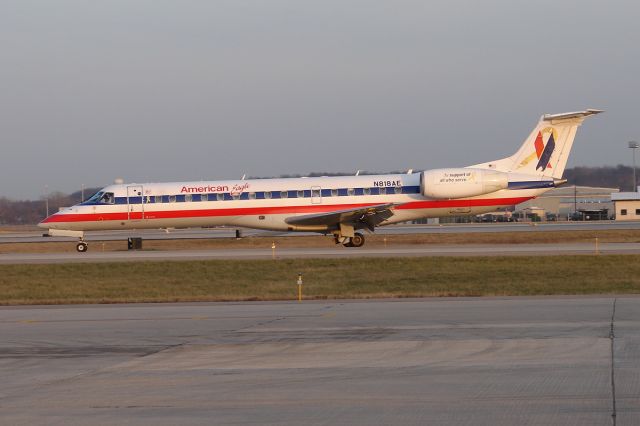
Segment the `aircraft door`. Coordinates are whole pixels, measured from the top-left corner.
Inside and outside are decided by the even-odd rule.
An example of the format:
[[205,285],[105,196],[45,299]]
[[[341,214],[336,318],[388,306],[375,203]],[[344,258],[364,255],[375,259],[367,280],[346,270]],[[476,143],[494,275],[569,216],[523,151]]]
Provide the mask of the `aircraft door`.
[[321,204],[322,202],[322,196],[321,187],[317,186],[312,186],[311,189],[311,200],[312,204]]
[[127,186],[127,205],[128,219],[132,221],[144,219],[143,187],[139,185],[133,186]]

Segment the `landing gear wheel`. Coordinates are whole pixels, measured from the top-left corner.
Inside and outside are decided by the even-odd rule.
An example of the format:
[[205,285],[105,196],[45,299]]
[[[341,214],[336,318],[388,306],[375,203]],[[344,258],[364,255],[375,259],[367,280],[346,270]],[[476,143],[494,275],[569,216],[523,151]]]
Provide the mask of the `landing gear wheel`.
[[76,246],[76,250],[81,253],[83,253],[87,251],[88,250],[88,246],[87,243],[83,242],[79,242]]
[[343,246],[348,247],[354,247],[352,240],[352,238],[348,238],[343,242]]
[[365,241],[364,235],[360,233],[355,233],[354,237],[352,237],[350,242],[353,247],[360,247],[364,245]]

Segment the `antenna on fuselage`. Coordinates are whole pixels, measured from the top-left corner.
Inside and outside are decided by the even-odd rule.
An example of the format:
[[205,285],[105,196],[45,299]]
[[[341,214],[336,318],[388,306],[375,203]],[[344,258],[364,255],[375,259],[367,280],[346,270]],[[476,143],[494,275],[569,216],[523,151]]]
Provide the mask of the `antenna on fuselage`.
[[245,180],[246,176],[246,174],[243,174],[242,178],[241,179],[241,180]]
[[355,176],[359,176],[360,172],[361,172],[361,170],[357,170],[356,174],[355,175]]
[[412,174],[413,173],[413,169],[408,169],[407,174]]

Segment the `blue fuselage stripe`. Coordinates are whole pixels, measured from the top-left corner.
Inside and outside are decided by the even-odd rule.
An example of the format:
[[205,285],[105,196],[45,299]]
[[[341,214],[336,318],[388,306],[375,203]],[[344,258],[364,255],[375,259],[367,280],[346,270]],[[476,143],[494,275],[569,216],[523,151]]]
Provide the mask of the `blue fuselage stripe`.
[[[189,202],[243,200],[270,199],[301,198],[308,198],[312,197],[312,190],[299,190],[267,191],[245,192],[235,196],[230,193],[186,194],[168,195],[156,195],[125,197],[114,197],[115,203],[119,205],[126,204],[141,204],[144,198],[144,204],[174,203]],[[321,197],[363,196],[368,195],[403,194],[420,194],[420,186],[403,186],[401,187],[389,187],[349,188],[320,189]],[[105,205],[106,203],[87,201],[81,205]],[[318,196],[317,192],[314,196]]]

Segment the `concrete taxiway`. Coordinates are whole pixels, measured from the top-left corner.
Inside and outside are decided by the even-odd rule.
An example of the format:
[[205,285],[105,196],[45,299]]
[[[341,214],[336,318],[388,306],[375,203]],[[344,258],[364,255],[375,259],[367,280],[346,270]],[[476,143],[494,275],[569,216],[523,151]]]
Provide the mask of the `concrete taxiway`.
[[101,252],[99,246],[91,247],[89,251],[84,253],[10,253],[0,254],[0,264],[30,264],[141,261],[202,260],[225,259],[271,259],[275,256],[280,259],[291,258],[327,258],[425,256],[498,256],[531,255],[539,256],[552,255],[585,254],[640,254],[640,243],[599,243],[596,248],[595,242],[585,242],[583,243],[537,244],[489,244],[467,245],[442,245],[428,244],[413,246],[405,246],[346,248],[340,245],[328,248],[284,248],[273,251],[269,248],[232,249],[224,248],[201,250],[131,251],[111,251]]
[[[640,221],[599,221],[590,222],[554,222],[532,223],[479,223],[435,225],[408,225],[404,224],[378,227],[375,233],[383,235],[420,234],[494,233],[513,232],[583,231],[603,230],[635,230],[640,229]],[[234,238],[236,228],[199,228],[163,230],[159,229],[132,230],[92,231],[86,233],[85,240],[90,241],[122,241],[130,237],[140,237],[149,240],[196,239]],[[61,237],[45,237],[41,234],[47,230],[40,231],[20,232],[0,232],[0,243],[57,242],[70,242],[76,239]],[[240,228],[243,237],[271,237],[284,236],[288,237],[318,235],[317,233],[295,232],[275,232]]]
[[0,417],[3,425],[56,425],[95,424],[103,425],[298,424],[579,425],[609,425],[615,413],[616,425],[640,425],[640,297],[543,297],[537,298],[437,299],[351,302],[347,301],[153,305],[121,305],[0,308]]

